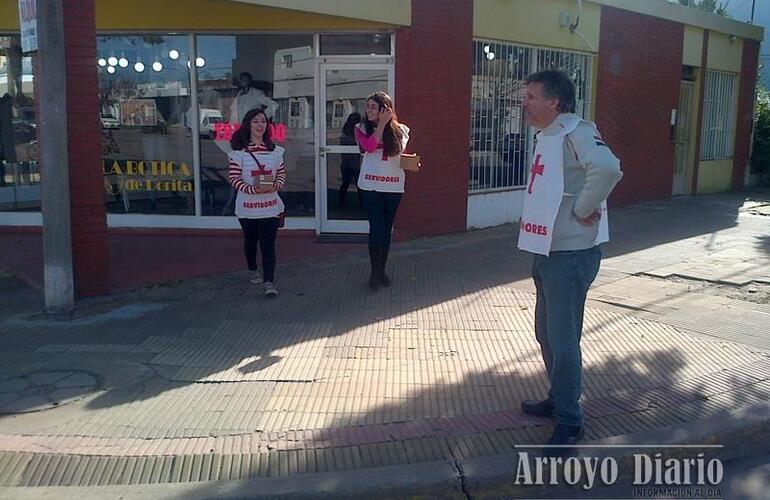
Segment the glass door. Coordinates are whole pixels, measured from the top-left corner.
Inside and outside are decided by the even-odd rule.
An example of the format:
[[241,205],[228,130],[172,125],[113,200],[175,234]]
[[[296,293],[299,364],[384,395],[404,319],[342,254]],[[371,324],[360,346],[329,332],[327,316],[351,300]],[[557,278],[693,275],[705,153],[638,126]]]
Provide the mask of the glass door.
[[366,97],[375,91],[385,91],[392,95],[393,82],[390,64],[320,63],[320,94],[319,105],[320,131],[318,157],[319,173],[320,229],[321,233],[368,233],[368,225],[357,187],[357,181],[360,170],[361,154],[355,139],[354,127],[364,116]]

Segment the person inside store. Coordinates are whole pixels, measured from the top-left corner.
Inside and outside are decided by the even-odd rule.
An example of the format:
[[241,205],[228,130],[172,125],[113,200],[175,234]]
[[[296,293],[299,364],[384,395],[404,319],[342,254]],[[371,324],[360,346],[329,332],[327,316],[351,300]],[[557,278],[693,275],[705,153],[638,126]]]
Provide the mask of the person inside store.
[[[342,180],[338,195],[338,203],[340,208],[347,208],[347,192],[351,183],[357,180],[360,171],[361,155],[357,153],[343,153],[341,157],[340,167]],[[342,129],[342,133],[339,139],[341,145],[357,145],[355,134],[355,127],[361,122],[361,115],[357,112],[353,112],[348,117]],[[360,191],[358,191],[359,200],[360,202]]]
[[371,291],[376,291],[382,286],[391,286],[391,281],[385,271],[391,240],[393,225],[401,198],[404,192],[405,173],[400,167],[400,154],[405,151],[409,138],[410,129],[406,125],[399,123],[392,99],[387,93],[379,91],[372,94],[367,98],[364,122],[355,127],[355,135],[360,148],[364,151],[357,183],[370,227],[368,241],[371,271],[368,284]]
[[[232,150],[228,155],[229,161],[229,182],[237,192],[235,203],[235,214],[242,228],[243,234],[243,249],[250,275],[250,282],[255,284],[264,282],[264,294],[271,299],[279,294],[275,284],[276,250],[275,246],[278,231],[284,212],[284,204],[278,193],[285,183],[284,148],[273,143],[268,125],[268,118],[262,107],[246,112],[240,127],[232,136],[230,142]],[[257,260],[257,246],[261,250],[262,274],[258,271]]]
[[231,122],[239,123],[249,110],[261,107],[265,110],[266,116],[272,120],[279,106],[278,103],[268,96],[264,90],[257,87],[257,83],[249,72],[242,72],[234,82],[237,88],[236,95],[231,105],[230,118]]

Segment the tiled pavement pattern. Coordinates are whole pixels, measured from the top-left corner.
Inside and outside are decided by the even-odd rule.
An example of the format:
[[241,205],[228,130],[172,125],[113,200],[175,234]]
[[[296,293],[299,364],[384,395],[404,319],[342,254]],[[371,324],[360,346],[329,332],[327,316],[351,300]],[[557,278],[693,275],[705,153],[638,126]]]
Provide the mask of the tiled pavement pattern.
[[[514,251],[514,231],[511,227],[410,243],[394,250],[393,287],[372,295],[365,290],[366,261],[362,253],[294,263],[279,269],[280,299],[269,301],[239,273],[138,292],[79,312],[76,320],[65,322],[24,315],[0,323],[0,400],[4,381],[21,372],[76,369],[99,375],[99,390],[66,400],[56,409],[16,415],[0,415],[0,485],[105,485],[218,480],[354,469],[437,460],[453,460],[510,452],[514,444],[542,443],[550,431],[549,422],[524,415],[517,409],[521,400],[541,397],[548,389],[532,328],[534,300],[527,274],[529,259]],[[681,263],[707,280],[740,275],[701,264],[731,254],[723,266],[753,261],[752,280],[768,281],[770,218],[738,211],[743,202],[727,196],[642,206],[613,213],[614,238],[587,309],[584,336],[584,393],[588,439],[665,427],[766,400],[770,394],[770,357],[762,348],[768,341],[770,306],[689,292],[648,276]]]
[[[745,199],[738,195],[675,199],[671,202],[646,204],[629,211],[616,211],[615,242],[608,246],[600,275],[590,297],[603,304],[616,304],[638,317],[664,322],[686,332],[709,338],[722,338],[770,351],[770,304],[731,299],[717,294],[708,293],[708,287],[693,290],[686,281],[732,287],[737,291],[760,287],[770,290],[770,196],[766,191],[764,196]],[[686,279],[667,283],[659,278],[680,277]]]

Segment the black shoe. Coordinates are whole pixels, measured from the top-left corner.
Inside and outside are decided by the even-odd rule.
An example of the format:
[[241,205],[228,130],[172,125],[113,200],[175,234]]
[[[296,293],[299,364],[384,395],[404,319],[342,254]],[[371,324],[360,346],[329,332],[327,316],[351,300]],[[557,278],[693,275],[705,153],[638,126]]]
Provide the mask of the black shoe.
[[533,401],[529,400],[521,402],[521,409],[524,413],[535,416],[547,418],[553,418],[554,404],[550,399],[539,401]]
[[548,457],[566,457],[575,455],[577,450],[574,446],[584,437],[584,426],[574,426],[562,424],[557,424],[552,435],[543,451],[543,456]]
[[373,272],[370,276],[368,284],[370,291],[375,292],[379,290],[380,286],[380,278],[377,274]]
[[388,251],[386,248],[380,255],[380,259],[379,263],[380,267],[380,284],[385,287],[391,286],[391,282],[390,278],[386,275],[385,270],[386,265],[388,256]]
[[382,273],[380,267],[381,251],[369,249],[370,263],[370,275],[368,284],[370,291],[375,292],[379,290],[381,282],[381,277]]

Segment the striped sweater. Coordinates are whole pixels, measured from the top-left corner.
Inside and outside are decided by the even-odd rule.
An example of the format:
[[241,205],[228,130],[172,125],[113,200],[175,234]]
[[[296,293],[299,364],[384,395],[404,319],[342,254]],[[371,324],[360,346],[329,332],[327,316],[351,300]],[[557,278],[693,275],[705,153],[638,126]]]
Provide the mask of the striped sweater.
[[[228,178],[231,185],[239,191],[251,195],[258,194],[255,185],[244,180],[243,170],[246,168],[250,171],[252,176],[271,173],[274,169],[275,181],[279,191],[284,185],[286,176],[284,163],[282,159],[282,154],[280,155],[281,159],[277,169],[272,165],[268,165],[269,159],[273,157],[273,153],[263,145],[258,145],[251,143],[247,148],[241,151],[234,151],[229,154],[229,165]],[[262,169],[258,166],[249,153],[253,154],[262,166]],[[284,152],[282,147],[280,153]],[[276,146],[277,150],[281,146]],[[233,153],[242,153],[237,155]]]

